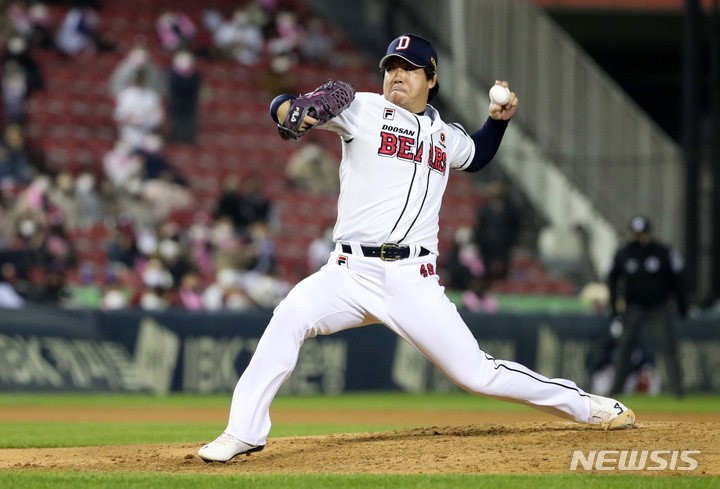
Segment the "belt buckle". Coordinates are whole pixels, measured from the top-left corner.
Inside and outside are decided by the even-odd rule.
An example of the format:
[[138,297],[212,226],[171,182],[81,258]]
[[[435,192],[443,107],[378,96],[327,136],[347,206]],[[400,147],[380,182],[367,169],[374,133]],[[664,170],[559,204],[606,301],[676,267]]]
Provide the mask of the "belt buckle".
[[402,258],[397,254],[394,256],[386,256],[386,252],[391,250],[396,251],[402,248],[400,245],[389,243],[380,245],[380,259],[384,261],[396,261]]

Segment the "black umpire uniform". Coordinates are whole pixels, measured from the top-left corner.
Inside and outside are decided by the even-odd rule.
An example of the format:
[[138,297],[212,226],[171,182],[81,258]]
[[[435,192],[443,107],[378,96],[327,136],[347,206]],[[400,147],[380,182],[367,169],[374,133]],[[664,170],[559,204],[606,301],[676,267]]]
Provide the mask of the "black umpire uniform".
[[631,355],[640,342],[643,327],[647,325],[653,329],[652,334],[657,350],[664,360],[671,390],[678,397],[683,395],[682,379],[677,351],[677,343],[673,327],[674,321],[673,297],[675,299],[678,313],[684,318],[687,313],[686,292],[683,277],[683,262],[677,251],[656,241],[651,234],[650,222],[644,216],[634,216],[630,222],[630,241],[616,252],[608,278],[611,310],[614,317],[619,315],[623,317],[623,330],[618,342],[615,361],[615,375],[612,390],[616,394],[622,392],[626,380],[632,369]]

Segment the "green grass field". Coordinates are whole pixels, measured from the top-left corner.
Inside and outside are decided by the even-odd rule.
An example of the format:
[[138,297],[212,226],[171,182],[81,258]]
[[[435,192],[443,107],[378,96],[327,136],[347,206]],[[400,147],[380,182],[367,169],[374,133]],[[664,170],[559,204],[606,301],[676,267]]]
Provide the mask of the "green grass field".
[[[496,488],[641,488],[720,488],[720,478],[693,476],[602,475],[582,473],[571,473],[556,475],[486,475],[478,474],[456,475],[222,475],[197,475],[162,473],[86,473],[21,470],[0,470],[0,488],[121,488],[150,487],[162,489],[199,487],[226,488],[234,487],[353,488],[364,487],[425,488],[491,487]],[[201,442],[218,433],[224,428],[224,423],[132,422],[103,423],[93,422],[48,422],[0,421],[0,459],[4,450],[17,448]],[[333,397],[277,397],[273,408],[355,410],[377,411],[391,409],[478,411],[521,411],[529,408],[458,393],[443,395],[373,394],[358,394]],[[165,406],[183,409],[228,408],[230,395],[214,396],[175,395],[166,397],[113,395],[51,395],[1,394],[0,409],[40,406],[152,409]],[[638,412],[651,413],[720,413],[720,396],[691,396],[681,401],[663,397],[634,396],[623,399]],[[401,429],[407,426],[377,423],[360,425],[319,424],[297,425],[279,423],[273,426],[272,438]]]

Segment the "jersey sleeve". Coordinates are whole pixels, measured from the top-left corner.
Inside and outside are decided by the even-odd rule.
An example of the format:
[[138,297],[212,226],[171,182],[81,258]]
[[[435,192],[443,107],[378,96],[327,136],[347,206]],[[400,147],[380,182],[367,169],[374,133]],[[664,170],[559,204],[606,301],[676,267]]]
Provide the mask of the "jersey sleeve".
[[337,116],[330,120],[322,126],[318,126],[318,129],[324,129],[338,134],[343,140],[347,141],[352,140],[357,132],[362,116],[363,108],[365,104],[365,93],[357,93],[352,103]]
[[462,125],[457,123],[447,124],[451,136],[448,154],[451,158],[449,162],[450,167],[454,169],[463,170],[469,166],[473,160],[475,153],[475,145],[473,141]]

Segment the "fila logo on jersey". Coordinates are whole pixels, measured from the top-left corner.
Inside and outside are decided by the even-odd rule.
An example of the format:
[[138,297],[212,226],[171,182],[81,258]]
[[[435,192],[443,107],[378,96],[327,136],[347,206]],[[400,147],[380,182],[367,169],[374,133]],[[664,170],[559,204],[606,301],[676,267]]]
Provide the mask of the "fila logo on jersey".
[[[384,124],[380,133],[381,141],[378,151],[378,156],[389,157],[395,157],[401,160],[410,161],[417,163],[422,162],[424,146],[422,142],[415,152],[416,142],[415,131],[390,125]],[[444,175],[446,170],[447,162],[447,154],[440,146],[431,146],[428,152],[428,166],[433,170]],[[444,143],[444,133],[441,137],[441,143]]]
[[340,266],[344,266],[347,267],[347,262],[348,260],[346,256],[344,255],[339,255],[337,260],[337,264]]
[[395,110],[390,108],[385,108],[383,114],[383,119],[388,120],[394,120]]

